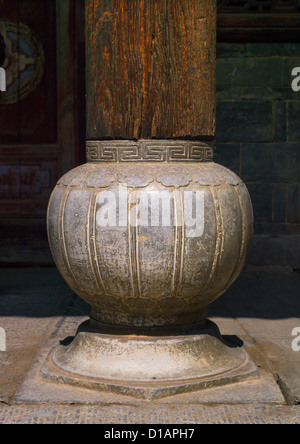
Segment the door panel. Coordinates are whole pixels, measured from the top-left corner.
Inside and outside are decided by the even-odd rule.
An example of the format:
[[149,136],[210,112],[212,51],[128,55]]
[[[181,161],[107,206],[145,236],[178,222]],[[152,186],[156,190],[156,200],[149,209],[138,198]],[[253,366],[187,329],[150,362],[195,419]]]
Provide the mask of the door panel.
[[47,243],[45,218],[48,200],[53,187],[60,176],[83,160],[83,156],[79,149],[80,138],[82,139],[84,121],[79,121],[79,102],[78,97],[82,88],[79,75],[84,65],[83,38],[84,32],[82,16],[84,6],[81,1],[71,0],[3,0],[0,4],[0,32],[3,36],[6,44],[6,58],[3,65],[6,72],[7,91],[1,93],[0,102],[0,263],[22,263],[23,261],[35,263],[36,248],[30,254],[30,244],[40,247],[46,251],[45,262],[50,261]]

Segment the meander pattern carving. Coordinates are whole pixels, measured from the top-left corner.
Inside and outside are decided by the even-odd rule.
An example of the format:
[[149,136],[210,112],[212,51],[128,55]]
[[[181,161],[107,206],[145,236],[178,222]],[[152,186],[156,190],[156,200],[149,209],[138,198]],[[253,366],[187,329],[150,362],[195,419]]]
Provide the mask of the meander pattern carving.
[[123,142],[91,141],[87,141],[87,162],[116,162],[120,163],[133,162],[209,162],[213,161],[213,148],[203,142],[193,141],[180,141],[172,142],[153,141]]

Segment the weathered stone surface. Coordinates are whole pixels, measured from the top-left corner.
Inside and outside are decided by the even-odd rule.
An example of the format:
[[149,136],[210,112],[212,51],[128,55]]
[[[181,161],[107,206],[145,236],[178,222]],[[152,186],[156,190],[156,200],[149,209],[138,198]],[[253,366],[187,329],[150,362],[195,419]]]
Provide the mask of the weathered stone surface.
[[241,100],[266,101],[280,101],[285,103],[290,100],[296,101],[300,99],[300,94],[296,94],[288,84],[286,87],[247,87],[241,88],[240,98]]
[[[289,102],[287,106],[288,112],[288,141],[291,142],[298,142],[298,150],[300,146],[300,127],[299,123],[300,109],[300,103],[298,102]],[[298,94],[300,95],[300,90]]]
[[300,43],[250,43],[246,45],[246,53],[247,57],[268,57],[272,56],[295,57],[299,57],[300,51]]
[[251,198],[253,207],[254,215],[254,219],[257,225],[262,222],[272,222],[273,218],[273,184],[257,183],[248,183],[247,185]]
[[238,101],[236,102],[243,100],[243,92],[244,88],[239,86],[234,86],[230,87],[224,86],[218,86],[217,89],[217,102],[230,101]]
[[147,406],[143,407],[115,406],[28,406],[0,407],[0,424],[110,424],[114,425],[121,424],[188,424],[192,429],[192,424],[300,424],[300,407],[277,406],[237,405],[203,406],[195,404],[196,405],[166,406]]
[[6,352],[0,351],[0,402],[10,402],[33,362],[40,347],[45,344],[56,327],[75,294],[68,288],[55,268],[50,269],[11,269],[0,269],[1,294],[0,299],[0,327],[6,330]]
[[[283,74],[283,81],[282,85],[286,87],[290,86],[291,87],[292,82],[294,78],[292,75],[292,70],[296,67],[300,67],[300,54],[298,54],[298,57],[294,57],[286,58],[284,59]],[[297,94],[297,92],[294,92],[295,97]]]
[[[135,164],[111,163],[92,163],[84,165],[69,173],[60,180],[51,198],[49,210],[49,234],[51,247],[58,268],[72,289],[93,306],[92,315],[95,319],[111,324],[139,326],[143,327],[192,324],[203,319],[206,306],[224,292],[236,278],[246,260],[252,229],[252,209],[246,189],[237,176],[225,168],[212,162],[194,164],[183,161],[175,164],[159,162]],[[126,215],[125,226],[102,227],[96,224],[96,213],[99,208],[98,198],[110,183],[110,192],[118,198],[120,184],[127,184],[126,197],[130,199],[135,191],[148,197],[152,192],[167,191],[176,199],[177,216],[170,218],[170,226],[160,227],[139,225],[134,228]],[[205,193],[204,222],[204,232],[196,238],[189,238],[187,229],[179,226],[178,214],[182,209],[184,192],[201,190]],[[178,200],[174,192],[175,188],[182,197]],[[232,211],[236,216],[232,220]]]
[[198,163],[212,162],[213,158],[213,149],[209,144],[195,140],[149,140],[127,141],[101,141],[87,141],[86,145],[87,157],[87,162],[97,163],[99,162],[108,164],[121,163],[125,165],[131,163],[167,163],[174,164],[183,162]]
[[[72,294],[55,269],[1,269],[0,327],[6,327],[9,339],[8,351],[0,357],[1,388],[0,395],[0,423],[102,423],[121,423],[174,422],[212,423],[216,422],[233,423],[300,423],[299,407],[285,407],[280,387],[286,395],[293,392],[292,402],[298,402],[295,394],[299,392],[298,374],[300,353],[292,351],[291,342],[295,337],[291,335],[291,329],[300,326],[299,288],[300,273],[285,272],[277,268],[263,269],[254,267],[251,272],[244,272],[225,295],[210,305],[209,317],[218,324],[223,335],[235,335],[244,342],[259,369],[260,378],[254,381],[221,387],[154,401],[150,404],[141,400],[96,392],[72,387],[41,382],[39,371],[52,348],[62,340],[75,335],[79,323],[88,318],[87,306],[78,298],[66,309],[66,294]],[[268,239],[273,242],[268,249],[285,265],[287,254],[277,238]],[[294,265],[299,268],[299,256],[295,239],[289,238],[288,250],[291,255],[294,246]],[[16,397],[14,395],[30,366],[30,370]],[[3,406],[1,402],[13,402],[23,405]],[[36,342],[34,348],[28,347],[27,338]],[[50,331],[54,325],[52,340],[48,341]],[[40,350],[37,360],[32,364],[38,349]],[[276,384],[275,378],[280,378],[280,385]],[[289,369],[289,375],[285,371],[283,364]],[[81,405],[70,406],[70,401]],[[57,303],[53,305],[53,294]],[[36,317],[29,317],[32,311]],[[251,323],[245,322],[252,317]],[[62,320],[64,314],[68,315]]]
[[[272,270],[266,270],[263,274],[257,271],[256,275],[262,285],[266,288],[267,292],[273,299],[273,308],[277,316],[274,315],[274,319],[282,319],[286,318],[288,319],[297,318],[296,323],[292,328],[299,325],[300,319],[299,289],[300,281],[300,277],[299,268],[294,271],[292,269],[284,270],[275,268],[276,272],[272,272]],[[284,338],[283,334],[278,327],[278,333]],[[288,337],[292,340],[291,333],[288,333]]]
[[217,86],[232,86],[237,85],[237,86],[270,87],[280,87],[284,85],[282,80],[283,72],[283,60],[280,58],[265,59],[259,58],[234,58],[232,59],[222,58],[217,59]]
[[[149,401],[130,396],[125,394],[112,393],[112,390],[101,391],[92,389],[86,390],[77,385],[62,384],[54,384],[46,379],[42,379],[41,370],[45,363],[47,357],[60,338],[67,336],[74,335],[76,330],[75,324],[69,317],[62,324],[60,329],[52,340],[42,348],[35,362],[18,392],[14,400],[17,403],[42,403],[47,404],[51,403],[62,404],[76,403],[81,404],[98,404],[109,405],[117,403],[121,405],[147,405]],[[200,404],[224,404],[240,403],[249,404],[253,403],[260,404],[284,404],[284,399],[279,388],[269,371],[264,358],[258,350],[251,343],[251,339],[245,336],[242,341],[229,335],[226,339],[241,345],[245,341],[247,348],[259,369],[259,378],[252,381],[201,390],[158,399],[152,399],[150,404],[167,404],[171,405]],[[228,324],[228,333],[239,332]],[[224,318],[220,324],[223,326]],[[222,328],[223,332],[227,330]]]
[[[300,235],[278,235],[278,229],[276,229],[276,236],[272,237],[267,234],[262,234],[254,235],[251,257],[249,259],[249,263],[258,266],[279,266],[299,269],[299,259],[300,239]],[[263,231],[266,232],[265,228]]]
[[269,101],[276,102],[284,102],[286,105],[288,100],[289,101],[299,102],[300,98],[300,94],[292,90],[291,85],[287,85],[286,87],[254,87],[247,87],[236,85],[232,86],[217,86],[217,102],[230,101],[240,102],[241,101],[247,101],[260,102],[264,101],[269,102]]
[[286,184],[280,184],[282,183],[278,184],[273,184],[273,198],[272,221],[275,222],[287,222],[287,204],[286,200],[287,188]]
[[[284,338],[258,339],[259,346],[267,357],[273,370],[277,375],[278,379],[278,383],[287,402],[291,405],[296,404],[300,404],[300,375],[299,371],[300,363],[300,351],[293,350],[292,346],[292,342],[295,338],[295,336]],[[294,326],[300,328],[300,319],[299,322],[295,322]]]
[[223,340],[216,325],[209,321],[205,328],[193,331],[186,334],[177,329],[176,336],[156,336],[113,335],[95,332],[88,328],[88,323],[80,328],[73,342],[68,346],[60,346],[50,355],[41,370],[43,377],[51,382],[70,384],[76,387],[81,387],[131,396],[135,398],[154,399],[167,397],[225,385],[259,378],[257,368],[248,354],[239,344]]
[[242,44],[236,43],[238,44],[230,43],[232,44],[222,43],[217,43],[217,58],[230,58],[245,57],[246,55],[246,44]]
[[217,105],[217,141],[222,142],[271,142],[273,139],[272,124],[272,104],[269,102],[258,102],[219,102]]
[[[277,252],[280,242],[284,251],[284,261],[297,262],[295,248],[288,254],[288,246],[294,243],[283,237],[289,235],[298,236],[300,231],[297,190],[300,182],[297,166],[299,162],[298,154],[300,137],[299,128],[299,108],[300,92],[292,91],[292,69],[300,66],[300,45],[291,43],[251,43],[247,44],[223,43],[218,45],[217,86],[217,135],[219,142],[240,142],[246,145],[241,147],[240,174],[252,190],[251,195],[255,211],[255,231],[257,235],[282,236],[280,240],[259,238],[259,249],[250,259],[257,263],[266,260],[268,264],[272,263],[272,252],[268,253],[267,249],[273,244]],[[283,259],[277,253],[273,257],[274,263],[283,263]],[[259,125],[255,121],[256,116],[266,129],[259,130]],[[261,141],[269,142],[267,146],[260,146]],[[249,107],[242,104],[245,102],[253,104]],[[261,246],[265,239],[265,247]],[[264,101],[265,107],[260,106]],[[249,141],[254,142],[250,147]],[[247,156],[244,152],[249,149]],[[261,193],[258,191],[261,184]]]
[[[228,292],[225,299],[227,307],[233,307],[232,312],[239,321],[245,328],[252,338],[288,338],[292,344],[292,330],[299,325],[300,310],[297,298],[297,285],[299,285],[300,277],[297,273],[290,273],[286,274],[278,271],[277,274],[269,273],[257,273],[257,275],[244,274],[239,281],[239,285],[233,285],[233,293]],[[258,284],[260,288],[259,292],[253,290]],[[263,303],[259,302],[263,300]]]
[[214,152],[215,161],[235,172],[236,174],[240,175],[240,144],[234,143],[225,143],[227,144],[218,143]]
[[248,144],[243,144],[241,151],[241,160],[242,164],[241,173],[242,178],[247,182],[258,182],[262,183],[279,182],[294,182],[300,180],[300,171],[299,167],[300,159],[299,143],[273,143],[267,144],[255,143]]
[[300,377],[299,370],[300,362],[282,362],[273,367],[278,373],[278,382],[281,389],[286,399],[288,404],[293,405],[300,405]]
[[300,221],[300,183],[296,183],[292,184],[289,184],[288,188],[287,207],[287,218],[288,222],[293,223],[299,223]]
[[287,119],[286,110],[287,106],[285,102],[276,102],[273,104],[274,110],[274,135],[273,133],[274,140],[279,141],[283,141],[283,142],[287,140]]

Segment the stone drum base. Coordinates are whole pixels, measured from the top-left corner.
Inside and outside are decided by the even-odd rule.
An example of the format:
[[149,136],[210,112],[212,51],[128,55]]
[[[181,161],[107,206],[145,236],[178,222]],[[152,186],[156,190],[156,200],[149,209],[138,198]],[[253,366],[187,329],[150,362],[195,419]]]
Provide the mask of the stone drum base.
[[235,347],[226,345],[221,336],[218,327],[209,320],[206,327],[198,331],[192,331],[188,334],[182,334],[171,336],[152,336],[121,334],[117,335],[87,331],[79,331],[70,345],[57,347],[49,356],[41,370],[43,377],[53,382],[69,384],[94,389],[133,396],[137,398],[149,399],[160,398],[257,378],[258,374],[257,368],[247,352],[241,347]]

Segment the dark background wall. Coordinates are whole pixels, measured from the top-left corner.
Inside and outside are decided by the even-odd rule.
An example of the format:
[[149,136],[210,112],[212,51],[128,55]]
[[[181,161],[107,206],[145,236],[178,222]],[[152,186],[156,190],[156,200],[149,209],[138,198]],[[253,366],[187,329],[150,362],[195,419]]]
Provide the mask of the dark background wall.
[[217,144],[215,160],[236,172],[247,184],[253,203],[255,219],[255,235],[251,261],[254,264],[276,264],[300,267],[300,92],[293,92],[291,85],[293,78],[291,72],[294,67],[300,67],[300,43],[219,43],[217,47]]
[[[294,92],[291,87],[292,79],[291,72],[294,67],[300,67],[300,42],[300,17],[300,0],[218,0],[217,32],[217,140],[215,160],[237,172],[247,184],[253,203],[255,219],[255,233],[250,264],[259,265],[286,265],[300,270],[300,92]],[[46,234],[45,214],[51,188],[62,173],[85,161],[85,109],[84,0],[60,0],[53,11],[53,21],[49,20],[49,12],[42,17],[35,7],[35,0],[12,0],[5,2],[0,2],[0,21],[20,21],[30,27],[44,47],[47,71],[45,78],[52,73],[51,87],[47,88],[49,100],[57,97],[56,111],[48,112],[47,117],[57,122],[56,144],[25,144],[25,139],[20,136],[15,144],[5,145],[2,131],[10,132],[10,126],[1,124],[0,157],[5,168],[0,171],[0,207],[0,265],[53,265]],[[23,176],[21,167],[19,177],[15,174],[7,175],[5,170],[13,163],[35,166],[39,161],[40,156],[49,163],[55,161],[56,168],[50,172],[51,184],[46,189],[42,181],[43,175]],[[32,108],[32,95],[14,106],[29,110],[21,113],[11,109],[11,128],[15,127],[16,115],[25,117],[29,123],[35,121]],[[50,110],[41,81],[34,94],[43,109]],[[30,200],[20,192],[11,196],[15,181],[30,190]],[[0,104],[0,112],[7,113],[7,107]],[[57,67],[48,61],[57,60]]]

